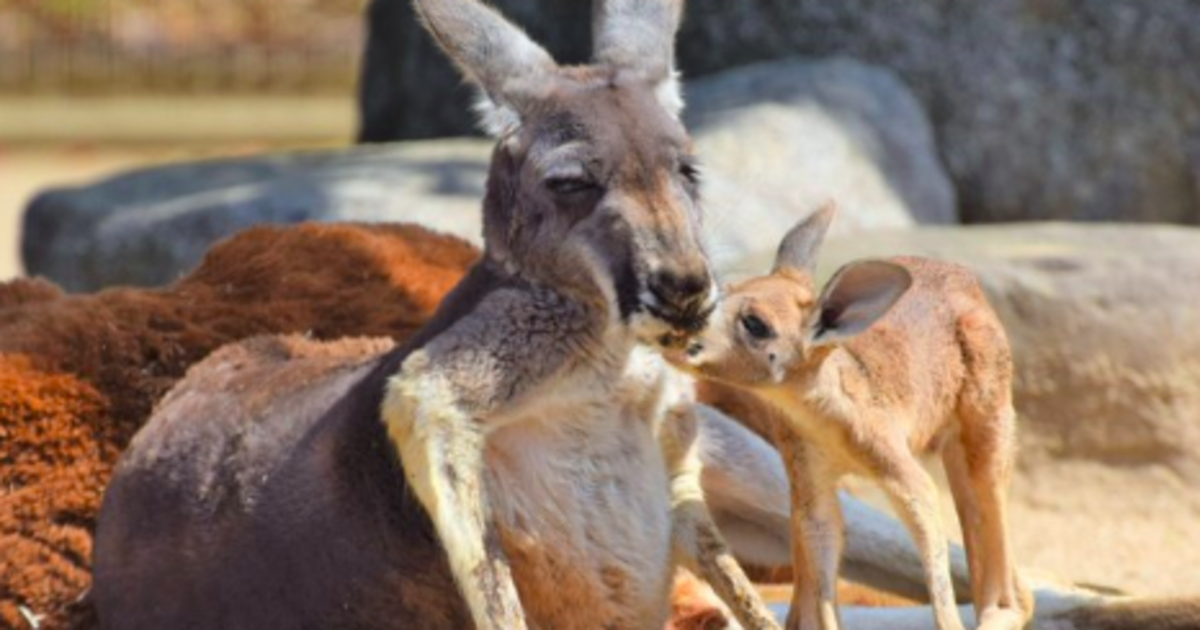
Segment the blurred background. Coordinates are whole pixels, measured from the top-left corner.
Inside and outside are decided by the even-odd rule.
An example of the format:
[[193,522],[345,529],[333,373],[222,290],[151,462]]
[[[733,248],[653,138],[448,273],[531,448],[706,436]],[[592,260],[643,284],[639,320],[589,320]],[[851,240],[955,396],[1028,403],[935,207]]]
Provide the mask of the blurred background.
[[22,272],[18,245],[20,212],[37,191],[47,186],[88,181],[129,167],[214,156],[240,155],[293,146],[328,146],[345,144],[354,137],[354,86],[363,42],[362,13],[366,0],[0,0],[0,280]]
[[[1010,330],[1017,356],[1022,462],[1014,486],[1014,529],[1021,562],[1068,578],[1145,594],[1200,592],[1200,303],[1200,162],[1200,4],[1186,0],[909,0],[690,0],[678,47],[688,100],[686,116],[704,162],[712,255],[729,275],[761,270],[782,231],[829,197],[843,208],[826,254],[831,263],[861,255],[925,253],[962,261],[976,270]],[[478,241],[478,212],[490,144],[472,130],[468,91],[419,27],[403,0],[217,0],[0,0],[0,280],[36,273],[76,293],[125,284],[160,286],[187,273],[212,243],[250,225],[318,220],[417,221]],[[588,58],[590,3],[573,0],[497,0],[499,6],[564,63]]]

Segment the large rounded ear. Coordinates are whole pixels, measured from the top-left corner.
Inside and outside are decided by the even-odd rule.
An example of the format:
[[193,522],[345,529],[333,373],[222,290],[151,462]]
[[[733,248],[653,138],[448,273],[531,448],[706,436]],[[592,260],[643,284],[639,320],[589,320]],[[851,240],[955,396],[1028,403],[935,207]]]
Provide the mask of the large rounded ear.
[[817,305],[817,313],[809,328],[809,341],[813,346],[817,346],[844,341],[863,332],[885,315],[912,285],[913,279],[908,270],[897,264],[875,260],[867,260],[850,263],[842,267],[825,286]]
[[475,105],[486,130],[497,136],[518,124],[522,114],[532,103],[545,94],[557,67],[550,55],[520,29],[509,22],[493,9],[476,0],[415,0],[414,6],[423,24],[467,79],[481,89],[483,98]]
[[683,103],[674,66],[674,41],[682,16],[683,0],[595,0],[593,7],[593,25],[594,59],[598,63],[633,73],[655,84],[658,98],[665,108],[676,116],[681,112]]
[[773,272],[789,270],[811,275],[815,272],[818,251],[837,213],[836,205],[828,202],[790,230],[782,240],[776,255]]

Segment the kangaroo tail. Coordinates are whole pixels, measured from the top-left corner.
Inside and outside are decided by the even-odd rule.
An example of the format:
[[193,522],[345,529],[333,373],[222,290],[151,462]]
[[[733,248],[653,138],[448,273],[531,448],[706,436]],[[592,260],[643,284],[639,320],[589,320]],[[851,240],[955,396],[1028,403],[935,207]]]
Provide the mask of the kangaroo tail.
[[1180,599],[1105,598],[1097,599],[1079,606],[1048,615],[1043,621],[1040,614],[1033,628],[1052,630],[1200,630],[1200,598]]

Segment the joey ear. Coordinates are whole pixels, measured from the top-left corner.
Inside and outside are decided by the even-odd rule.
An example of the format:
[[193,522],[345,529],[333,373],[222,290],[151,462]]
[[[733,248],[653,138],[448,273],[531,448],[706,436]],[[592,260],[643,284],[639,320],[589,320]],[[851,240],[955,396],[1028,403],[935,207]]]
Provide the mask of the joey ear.
[[884,316],[912,285],[913,279],[908,270],[897,264],[876,260],[867,260],[846,264],[836,273],[823,290],[817,305],[817,313],[809,328],[809,340],[814,347],[844,341],[863,332]]
[[812,275],[815,271],[817,254],[831,224],[837,213],[836,205],[832,202],[827,202],[815,212],[792,228],[782,240],[776,255],[773,273],[788,269]]

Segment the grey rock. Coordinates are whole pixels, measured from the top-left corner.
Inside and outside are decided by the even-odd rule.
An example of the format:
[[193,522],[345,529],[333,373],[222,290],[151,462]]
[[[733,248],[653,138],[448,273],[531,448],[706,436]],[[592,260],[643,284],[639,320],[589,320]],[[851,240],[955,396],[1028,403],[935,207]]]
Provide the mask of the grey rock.
[[715,239],[710,249],[719,264],[774,241],[824,201],[833,200],[842,209],[833,233],[855,233],[867,230],[956,222],[954,189],[936,154],[931,128],[915,98],[892,72],[846,59],[819,62],[787,61],[762,63],[717,74],[687,84],[685,118],[696,140],[705,178],[709,228]]
[[[481,138],[400,143],[329,152],[278,155],[152,168],[127,174],[95,185],[47,192],[35,200],[26,213],[23,254],[28,272],[47,276],[76,292],[115,284],[156,285],[169,282],[195,265],[211,243],[256,223],[293,223],[301,221],[412,221],[479,242],[481,202],[491,143]],[[839,233],[954,221],[954,192],[934,152],[931,130],[914,98],[890,72],[847,60],[814,63],[786,62],[763,64],[698,81],[687,89],[693,104],[688,115],[704,166],[708,247],[718,265],[772,242],[826,199],[835,199],[842,208]]]
[[[678,43],[678,59],[685,76],[698,77],[754,62],[792,56],[849,56],[894,69],[915,91],[931,117],[941,151],[958,191],[962,217],[971,223],[1033,219],[1159,221],[1200,224],[1200,63],[1200,4],[1189,0],[994,0],[986,2],[860,0],[829,2],[822,0],[690,0]],[[411,17],[408,0],[374,0],[372,21],[368,51],[392,48],[367,57],[363,72],[363,140],[376,141],[469,131],[470,119],[460,107],[440,117],[425,116],[453,97],[466,100],[467,93]],[[558,55],[574,61],[588,56],[589,3],[560,0],[497,0],[497,5]]]
[[411,221],[478,240],[480,203],[491,143],[480,140],[453,140],[351,150],[277,155],[166,166],[135,171],[89,186],[52,190],[39,195],[25,212],[21,254],[28,274],[46,276],[70,291],[90,291],[116,284],[150,286],[168,283],[192,268],[214,242],[255,224],[312,221]]

